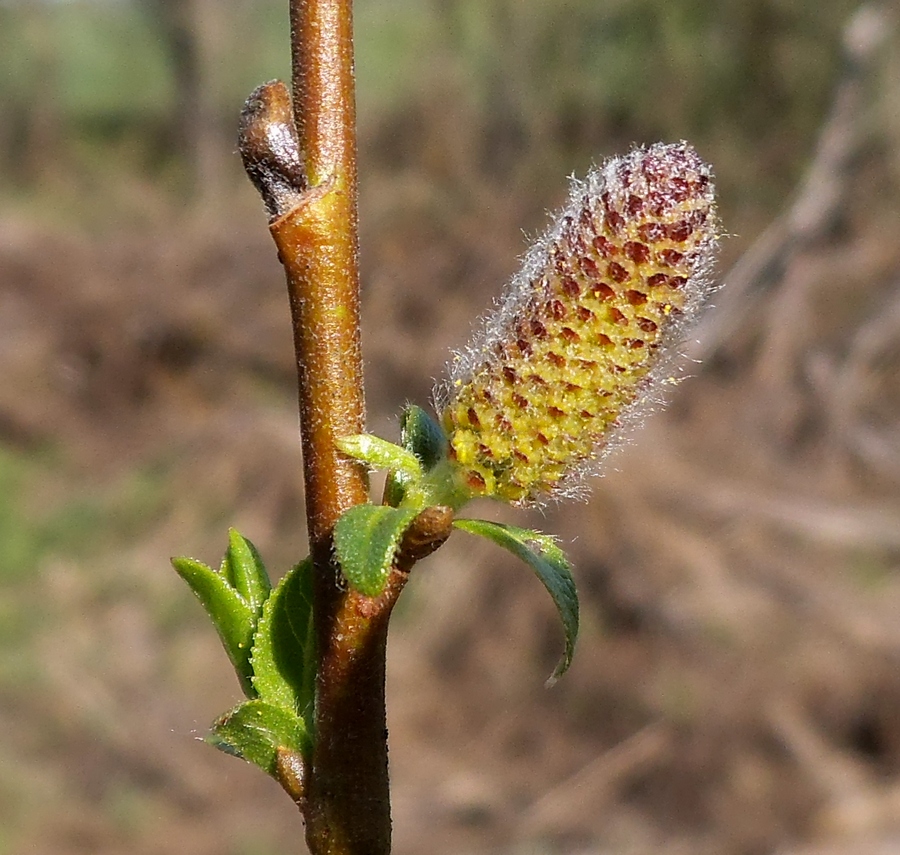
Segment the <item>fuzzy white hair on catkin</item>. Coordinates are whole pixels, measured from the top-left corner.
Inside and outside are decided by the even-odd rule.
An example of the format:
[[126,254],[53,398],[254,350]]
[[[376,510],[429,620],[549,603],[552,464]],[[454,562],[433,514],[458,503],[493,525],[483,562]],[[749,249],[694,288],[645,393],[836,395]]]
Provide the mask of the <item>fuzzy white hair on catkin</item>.
[[551,217],[550,225],[527,249],[520,268],[494,303],[493,309],[480,318],[468,347],[453,354],[447,366],[447,379],[435,387],[434,402],[438,414],[453,400],[455,390],[472,378],[482,364],[496,362],[495,346],[509,340],[517,320],[528,314],[530,306],[543,298],[539,283],[550,266],[550,248],[562,241],[567,218],[577,220],[585,206],[592,211],[614,210],[623,213],[626,200],[631,193],[642,198],[655,191],[673,208],[679,203],[672,190],[672,179],[693,175],[707,179],[701,196],[710,207],[710,217],[694,253],[692,273],[683,289],[685,304],[680,316],[671,318],[662,330],[659,351],[634,400],[623,409],[612,428],[595,447],[590,458],[575,462],[548,496],[522,502],[529,505],[542,504],[544,500],[583,499],[587,497],[586,479],[602,473],[602,466],[611,452],[625,444],[647,416],[666,402],[670,390],[682,380],[683,362],[681,347],[715,289],[712,271],[716,255],[718,222],[715,211],[712,170],[685,141],[674,144],[659,143],[634,149],[626,155],[609,158],[599,167],[593,167],[584,179],[571,178],[566,205]]

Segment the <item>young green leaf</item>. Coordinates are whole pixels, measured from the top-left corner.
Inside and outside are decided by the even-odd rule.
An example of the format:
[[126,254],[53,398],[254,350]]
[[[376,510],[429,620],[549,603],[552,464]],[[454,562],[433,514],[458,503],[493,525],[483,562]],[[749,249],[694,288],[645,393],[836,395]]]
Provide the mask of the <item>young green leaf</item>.
[[226,578],[230,585],[249,606],[252,612],[258,617],[261,612],[263,604],[271,592],[271,584],[268,574],[261,558],[253,543],[232,528],[229,531],[229,546],[223,559],[220,574]]
[[349,584],[366,596],[375,597],[383,592],[401,537],[419,511],[412,508],[395,508],[383,505],[364,504],[351,507],[338,521],[334,530],[335,551],[342,571]]
[[276,762],[279,749],[297,752],[308,758],[311,752],[311,741],[303,719],[288,711],[260,700],[251,700],[241,704],[219,718],[213,725],[206,741],[224,752],[241,758],[256,765],[272,776],[276,775]]
[[252,669],[250,663],[250,654],[256,622],[256,616],[248,604],[229,584],[226,578],[202,563],[186,557],[171,558],[175,569],[198,598],[212,621],[237,674],[244,694],[249,698],[257,697],[252,682]]
[[551,536],[509,525],[474,519],[458,519],[452,524],[457,528],[488,539],[506,549],[528,564],[534,571],[551,595],[561,618],[565,634],[565,652],[547,684],[552,683],[567,670],[571,663],[579,626],[579,605],[577,593],[567,558]]
[[430,470],[447,455],[448,438],[439,424],[423,409],[410,403],[405,408],[401,417],[401,445],[417,457],[425,471]]
[[422,468],[419,460],[414,454],[400,446],[370,434],[359,434],[340,438],[335,443],[339,450],[348,456],[365,463],[375,469],[384,469],[401,472],[409,478],[419,478],[422,474]]
[[421,464],[420,474],[414,475],[398,470],[390,470],[385,487],[384,503],[397,508],[403,501],[410,486],[415,483],[421,483],[423,472],[427,473],[437,465],[446,455],[448,440],[442,429],[432,417],[421,408],[410,403],[405,408],[401,417],[401,446],[415,456]]
[[394,508],[398,507],[403,500],[406,493],[406,487],[414,480],[398,471],[388,471],[383,496],[383,503]]
[[253,641],[251,661],[253,672],[253,686],[260,699],[307,720],[307,728],[312,732],[311,721],[315,684],[315,644],[312,607],[312,562],[307,558],[287,573],[266,601]]

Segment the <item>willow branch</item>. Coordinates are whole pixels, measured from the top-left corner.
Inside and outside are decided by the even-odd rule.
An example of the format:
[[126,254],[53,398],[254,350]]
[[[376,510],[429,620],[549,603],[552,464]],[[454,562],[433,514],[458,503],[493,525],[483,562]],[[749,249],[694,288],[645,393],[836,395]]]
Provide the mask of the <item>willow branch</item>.
[[286,273],[296,350],[309,538],[315,572],[314,609],[318,649],[316,728],[313,756],[305,759],[303,799],[298,800],[306,821],[308,846],[315,855],[388,855],[391,833],[384,688],[388,618],[414,561],[448,536],[451,519],[424,515],[407,539],[383,595],[370,599],[341,585],[332,547],[333,525],[349,507],[368,501],[367,479],[361,465],[338,452],[334,440],[364,431],[364,408],[359,333],[357,179],[351,0],[290,0],[293,98],[281,82],[266,83],[250,96],[242,116],[240,148],[247,171],[261,193],[270,215],[270,228]]

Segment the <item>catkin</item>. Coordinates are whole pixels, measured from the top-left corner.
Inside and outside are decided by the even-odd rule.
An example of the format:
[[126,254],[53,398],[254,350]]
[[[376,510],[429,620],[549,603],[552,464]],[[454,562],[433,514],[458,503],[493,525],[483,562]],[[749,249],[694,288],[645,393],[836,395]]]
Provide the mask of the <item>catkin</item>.
[[512,279],[494,312],[485,318],[474,342],[451,363],[448,380],[436,390],[436,404],[449,439],[449,454],[470,492],[516,503],[532,503],[571,494],[604,456],[618,430],[670,375],[670,354],[711,293],[710,271],[718,237],[711,170],[686,143],[639,148],[590,172],[585,181],[573,181],[568,203],[526,255],[520,272]]

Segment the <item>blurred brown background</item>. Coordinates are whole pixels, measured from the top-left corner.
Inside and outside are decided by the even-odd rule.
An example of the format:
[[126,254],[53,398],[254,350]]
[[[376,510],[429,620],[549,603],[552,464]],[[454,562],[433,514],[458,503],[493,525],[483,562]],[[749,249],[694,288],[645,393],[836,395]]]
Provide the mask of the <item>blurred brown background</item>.
[[[419,569],[394,621],[388,680],[397,855],[765,855],[900,853],[900,48],[893,5],[821,0],[357,0],[364,330],[370,429],[394,439],[403,401],[425,403],[447,357],[515,268],[517,256],[566,192],[565,176],[636,142],[688,139],[715,165],[726,232],[717,307],[689,347],[692,376],[614,459],[588,505],[565,505],[531,516],[488,505],[481,512],[561,534],[583,595],[583,632],[572,672],[550,691],[542,687],[562,644],[550,601],[526,569],[461,534]],[[272,855],[303,850],[300,817],[272,781],[199,742],[209,721],[238,700],[238,687],[199,606],[166,563],[172,553],[218,561],[230,523],[254,540],[277,573],[304,552],[303,507],[288,308],[263,213],[233,151],[236,118],[246,93],[289,67],[283,0],[5,0],[0,6],[0,854]]]

